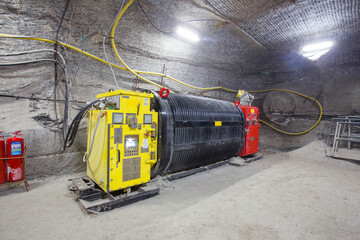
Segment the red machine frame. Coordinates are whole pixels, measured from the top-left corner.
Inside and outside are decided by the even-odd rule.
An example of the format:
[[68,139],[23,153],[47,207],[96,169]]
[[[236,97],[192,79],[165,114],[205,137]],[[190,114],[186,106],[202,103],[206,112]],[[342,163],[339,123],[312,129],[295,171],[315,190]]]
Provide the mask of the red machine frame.
[[240,105],[239,107],[240,107],[244,114],[245,118],[245,140],[243,148],[239,154],[237,155],[242,157],[250,155],[255,153],[259,151],[259,130],[260,126],[258,118],[259,118],[259,110],[257,107],[244,105]]

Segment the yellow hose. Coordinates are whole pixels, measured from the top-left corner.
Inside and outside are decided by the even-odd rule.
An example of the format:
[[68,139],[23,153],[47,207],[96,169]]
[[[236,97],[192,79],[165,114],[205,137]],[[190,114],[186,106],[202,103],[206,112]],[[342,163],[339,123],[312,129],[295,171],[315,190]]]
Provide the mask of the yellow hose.
[[114,22],[113,26],[111,30],[110,39],[111,37],[111,43],[114,51],[117,57],[122,64],[125,68],[137,77],[141,79],[146,82],[153,84],[156,86],[159,86],[157,87],[162,88],[162,86],[155,83],[141,76],[133,70],[123,61],[118,52],[116,48],[114,37],[116,27],[119,21],[128,7],[132,4],[134,0],[129,0],[127,4],[126,4],[118,15]]
[[[153,75],[165,77],[171,80],[188,87],[199,90],[206,90],[204,91],[213,90],[222,90],[230,92],[236,93],[239,91],[221,87],[212,87],[206,88],[198,87],[190,85],[172,77],[162,73],[151,72],[145,71],[133,70],[134,73],[140,74]],[[129,71],[128,69],[115,64],[109,62],[103,59],[92,54],[75,47],[69,44],[58,41],[58,44],[71,49],[77,52],[81,53],[81,52],[85,55],[101,62],[105,64],[109,64],[114,67],[120,69],[124,70]],[[48,39],[35,37],[23,36],[7,34],[1,34],[0,32],[0,37],[16,39],[32,40],[37,41],[46,42],[55,44],[57,42],[56,41]],[[147,79],[146,79],[148,83],[152,84],[160,88],[163,87],[151,81]],[[143,80],[145,79],[141,77],[142,81]]]
[[314,98],[311,97],[304,94],[289,90],[283,89],[270,89],[266,90],[250,91],[247,92],[252,93],[261,93],[275,91],[280,91],[287,92],[298,95],[307,99],[309,99],[313,101],[318,104],[320,112],[319,118],[318,119],[316,123],[310,128],[302,132],[296,133],[292,133],[283,131],[279,129],[264,121],[259,119],[259,121],[263,123],[273,129],[283,134],[294,136],[306,134],[307,133],[314,129],[319,123],[321,120],[323,114],[323,110],[322,106],[319,101]]
[[119,54],[116,47],[114,37],[115,32],[117,25],[124,13],[133,2],[135,0],[129,0],[129,1],[124,7],[118,15],[114,22],[113,26],[111,30],[111,36],[110,34],[112,47],[116,55],[119,60],[126,68],[126,69],[139,78],[146,82],[150,82],[151,81],[139,75],[138,73],[156,75],[165,77],[185,86],[195,89],[202,90],[215,90],[219,89],[231,92],[235,92],[236,93],[237,91],[221,87],[217,87],[205,88],[197,87],[181,82],[181,81],[171,77],[164,74],[158,73],[149,72],[137,71],[132,70],[123,60]]

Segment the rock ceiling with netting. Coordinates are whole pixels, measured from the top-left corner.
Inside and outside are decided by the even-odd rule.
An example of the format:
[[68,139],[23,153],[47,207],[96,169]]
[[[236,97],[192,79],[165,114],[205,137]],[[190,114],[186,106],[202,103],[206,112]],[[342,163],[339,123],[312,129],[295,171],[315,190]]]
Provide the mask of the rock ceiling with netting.
[[204,0],[204,2],[225,18],[232,22],[248,34],[266,48],[295,48],[309,41],[323,39],[329,39],[334,40],[345,39],[360,34],[360,0]]

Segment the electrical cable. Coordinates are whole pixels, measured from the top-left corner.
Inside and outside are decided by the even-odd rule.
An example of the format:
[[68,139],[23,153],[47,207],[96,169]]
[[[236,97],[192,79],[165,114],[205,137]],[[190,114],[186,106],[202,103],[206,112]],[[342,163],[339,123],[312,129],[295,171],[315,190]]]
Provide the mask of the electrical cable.
[[[60,21],[58,28],[56,32],[55,39],[56,43],[55,44],[54,49],[57,53],[58,49],[58,45],[57,43],[58,41],[58,37],[63,21],[69,5],[70,1],[71,0],[67,0],[67,2],[65,6],[65,8]],[[55,77],[57,82],[57,76],[58,78],[57,74],[56,61],[55,64]],[[55,60],[57,60],[57,54],[54,54]]]
[[[0,62],[0,66],[13,66],[30,64],[44,62],[57,62],[57,60],[51,59],[34,59],[36,60],[32,60],[17,62]],[[39,52],[39,50],[35,51],[20,52],[21,53],[11,54],[6,54],[7,56],[16,55],[21,55],[31,53]],[[65,76],[67,76],[66,72],[67,72],[66,68],[67,67],[58,62],[58,66],[60,66],[65,74]],[[65,124],[63,127],[63,138],[65,138],[64,133],[65,133],[67,128]],[[68,115],[67,114],[67,110],[65,110],[64,113],[64,119],[67,119]],[[65,101],[64,99],[65,105],[68,101],[67,94],[65,94]],[[67,81],[65,81],[65,87],[67,90]],[[57,99],[55,98],[54,100],[56,106]],[[61,59],[65,62],[65,61],[61,55]],[[60,130],[58,127],[58,131]],[[56,51],[54,50],[53,50],[51,51]]]
[[[70,75],[72,75],[70,70],[69,73],[69,78],[68,76],[69,82],[69,86],[68,93],[73,101],[74,104],[81,109],[84,106],[79,105],[75,100],[74,95],[72,89],[72,87],[75,81],[78,71],[80,68],[81,61],[83,56],[83,50],[84,42],[85,36],[84,38],[83,23],[82,8],[79,0],[77,0],[77,4],[80,10],[81,30],[81,54],[79,58],[75,72],[73,77]],[[69,29],[66,36],[65,41],[66,42],[67,42],[70,32],[71,34],[72,24],[71,24],[73,17],[76,8],[75,7],[71,13],[71,14],[69,22]],[[69,63],[67,67],[69,69],[70,64],[70,60],[68,54],[67,48],[65,46],[61,45],[64,48],[65,54],[67,58]],[[71,103],[70,101],[68,104],[72,109],[79,110],[78,108],[74,108]]]
[[[10,53],[0,54],[0,57],[7,57],[24,55],[29,54],[34,54],[44,52],[52,52],[58,54],[65,67],[67,64],[62,54],[59,53],[61,52],[57,52],[53,49],[40,49],[38,50],[32,50],[20,52],[16,52]],[[82,107],[84,107],[78,104],[79,103],[82,101],[76,101],[73,96],[72,91],[70,88],[72,99],[72,101],[69,101],[81,108],[76,108],[71,105],[71,104],[69,105],[72,109],[77,110],[81,110]],[[63,68],[62,71],[59,75],[61,76],[63,74],[64,70]],[[65,93],[63,91],[63,93],[65,97]],[[60,45],[63,47],[65,46]]]
[[[158,31],[164,34],[171,34],[175,31],[169,31],[169,32],[162,30],[159,28],[154,24],[153,23],[148,16],[140,2],[140,0],[137,0],[138,3],[141,9],[141,10],[147,19],[150,24]],[[194,19],[192,20],[188,20],[179,22],[178,24],[186,23],[190,22],[194,22],[199,21],[199,22],[204,21],[213,21],[220,22],[225,24],[229,22],[225,21],[223,21],[216,19]]]
[[[81,24],[81,45],[80,50],[81,48],[81,53],[80,57],[78,61],[77,67],[73,76],[71,79],[70,84],[69,91],[72,98],[72,100],[74,100],[73,91],[72,92],[72,87],[75,81],[77,75],[80,68],[81,62],[82,62],[84,45],[85,36],[84,33],[84,27],[83,14],[80,0],[77,0],[77,4],[79,8]],[[68,35],[71,31],[71,24],[72,16],[75,10],[72,13],[70,21],[70,29],[68,33]],[[75,106],[76,105],[81,108],[83,107],[75,102]],[[72,107],[71,104],[70,107]]]
[[283,131],[260,119],[258,120],[273,129],[283,134],[288,135],[294,136],[306,134],[307,133],[314,129],[320,122],[323,114],[323,110],[322,106],[319,101],[314,98],[311,97],[304,94],[289,90],[283,89],[267,89],[269,90],[264,90],[248,91],[246,92],[253,93],[262,93],[274,91],[281,91],[291,93],[297,95],[298,95],[307,99],[313,101],[318,105],[320,113],[318,118],[316,122],[313,126],[306,130],[301,132],[295,133],[294,133]]
[[68,79],[65,79],[65,104],[64,109],[63,126],[63,138],[65,139],[67,131],[68,126],[69,106],[69,102],[68,85]]
[[[72,96],[72,100],[69,101],[69,103],[73,103],[80,108],[76,108],[70,104],[69,105],[72,109],[77,110],[77,111],[82,109],[84,107],[80,105],[77,103],[81,103],[81,101],[79,101],[75,100]],[[66,78],[67,79],[68,79],[67,75],[67,71],[64,70],[66,69],[62,69],[62,73],[61,71],[60,76],[65,72]],[[61,93],[62,91],[63,96],[65,96],[65,93],[61,87],[60,86]],[[67,66],[64,67],[67,69]],[[61,85],[57,86],[58,87]],[[71,92],[71,89],[70,90]]]
[[220,22],[225,24],[229,22],[226,21],[217,19],[191,19],[193,20],[189,20],[181,21],[180,24],[183,23],[194,22],[201,21],[199,22],[208,21]]
[[[187,84],[165,74],[161,73],[151,72],[145,71],[133,70],[135,73],[149,75],[154,75],[168,78],[169,79],[183,85],[194,89],[207,91],[210,90],[221,90],[236,93],[239,91],[229,89],[224,87],[211,87],[207,88],[197,87]],[[0,32],[0,37],[10,38],[15,39],[23,39],[37,41],[52,43],[56,43],[56,41],[49,39],[43,38],[39,38],[31,36],[14,35],[8,34],[1,34]],[[99,61],[106,64],[109,64],[114,67],[120,69],[127,71],[129,71],[128,69],[115,64],[111,63],[92,54],[85,51],[83,51],[83,54]],[[80,49],[68,44],[62,42],[58,42],[58,44],[71,49],[80,53],[81,51]],[[157,87],[161,88],[163,87],[153,82],[149,80],[144,81],[147,82]],[[140,79],[144,80],[143,79],[142,76]]]
[[[58,54],[62,62],[63,62],[62,71],[59,75],[61,76],[63,73],[65,69],[64,69],[66,66],[66,62],[63,56],[58,52],[57,52],[53,49],[41,49],[37,50],[32,50],[20,52],[16,52],[10,53],[0,54],[0,57],[7,57],[25,55],[30,54],[34,54],[44,52],[52,52]],[[77,110],[82,110],[80,109],[83,107],[77,104],[80,101],[75,101],[73,97],[73,99],[71,102],[76,103],[74,104],[81,107],[81,108],[74,108],[71,104],[69,105],[72,109]],[[51,59],[50,61],[56,61]],[[63,93],[65,97],[65,93],[63,91]]]
[[88,111],[92,106],[101,101],[98,99],[94,101],[85,106],[82,110],[79,111],[77,115],[76,115],[69,128],[66,135],[63,147],[64,152],[66,148],[71,146],[72,145],[74,141],[79,127],[82,119]]
[[164,34],[171,34],[174,32],[170,31],[172,32],[167,32],[160,29],[154,25],[147,15],[142,6],[139,0],[137,0],[138,3],[143,13],[147,19],[150,24],[158,31]]
[[[0,94],[0,97],[4,97],[20,99],[24,99],[40,101],[53,101],[53,99],[51,98],[42,98],[26,96],[13,95],[5,94]],[[57,99],[58,102],[63,102],[66,100],[61,99]],[[77,102],[86,103],[86,101],[85,101],[79,101]]]
[[[71,104],[69,100],[69,95],[70,95],[74,101],[74,98],[72,92],[72,83],[76,76],[75,75],[73,80],[71,68],[69,67],[69,73],[66,78],[65,85],[65,94],[63,90],[62,92],[65,98],[64,108],[63,115],[64,122],[63,123],[63,139],[65,139],[67,133],[68,123],[69,118],[70,120],[71,108],[72,108]],[[68,24],[70,26],[66,36],[65,42],[67,42],[69,34],[71,33],[71,24],[74,13],[76,8],[75,7],[71,13],[70,19]],[[65,56],[69,59],[67,48],[64,48],[65,54]],[[77,66],[77,70],[78,70],[80,62],[79,60]],[[76,103],[74,104],[80,107],[80,109],[83,107]],[[80,59],[81,61],[82,56],[82,51],[80,55]],[[81,43],[81,49],[83,49],[83,45]],[[70,66],[70,59],[69,61],[69,65],[67,66]],[[74,73],[77,74],[77,72]]]
[[16,56],[30,54],[34,53],[47,52],[52,52],[58,54],[62,61],[65,66],[66,64],[66,62],[64,58],[60,53],[55,51],[56,50],[50,49],[41,49],[37,50],[34,50],[19,52],[12,53],[0,54],[0,57],[5,57]]
[[[54,65],[55,71],[54,90],[54,107],[56,122],[58,132],[60,140],[64,141],[64,134],[65,136],[64,126],[67,125],[67,119],[64,118],[63,121],[63,135],[62,139],[60,135],[59,118],[57,112],[57,102],[56,100],[57,96],[56,87],[57,89],[58,79],[57,57],[58,47],[58,36],[66,13],[69,6],[70,0],[67,0],[67,2],[60,21],[58,28],[56,32],[55,39],[55,44],[54,49],[56,52],[55,54],[54,52],[55,63],[55,67]],[[68,99],[66,95],[65,98],[65,102],[64,113],[64,117],[65,117],[67,109],[67,101]],[[68,79],[66,79],[66,83],[67,84]],[[67,73],[66,75],[66,78],[68,77]]]
[[[0,62],[0,66],[10,66],[23,65],[35,63],[44,62],[56,62],[56,60],[52,59],[35,59],[37,60],[32,60],[17,62]],[[61,64],[59,64],[61,68],[66,68]]]

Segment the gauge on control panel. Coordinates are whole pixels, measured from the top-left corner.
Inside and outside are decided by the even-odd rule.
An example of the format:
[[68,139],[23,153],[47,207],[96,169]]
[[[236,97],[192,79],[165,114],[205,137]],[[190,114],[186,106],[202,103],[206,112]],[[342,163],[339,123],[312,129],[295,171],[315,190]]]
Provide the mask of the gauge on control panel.
[[144,114],[144,124],[151,124],[152,122],[152,115],[150,114]]
[[123,113],[113,113],[113,123],[116,124],[122,124],[123,122]]

